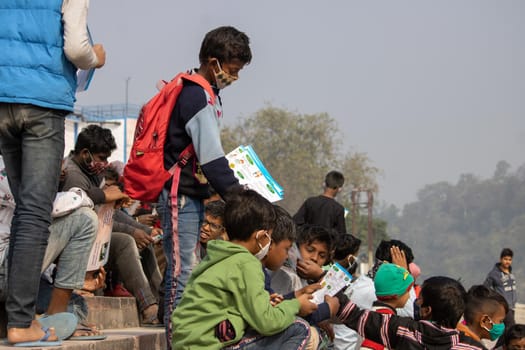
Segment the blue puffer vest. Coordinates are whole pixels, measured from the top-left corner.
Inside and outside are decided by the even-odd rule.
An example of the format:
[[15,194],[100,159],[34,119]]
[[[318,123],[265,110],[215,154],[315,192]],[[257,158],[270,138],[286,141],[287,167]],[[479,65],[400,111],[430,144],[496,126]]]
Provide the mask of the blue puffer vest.
[[76,68],[65,56],[63,49],[63,29],[61,8],[63,0],[0,0],[0,102],[17,103],[25,103],[48,108],[72,111],[75,100],[76,80]]

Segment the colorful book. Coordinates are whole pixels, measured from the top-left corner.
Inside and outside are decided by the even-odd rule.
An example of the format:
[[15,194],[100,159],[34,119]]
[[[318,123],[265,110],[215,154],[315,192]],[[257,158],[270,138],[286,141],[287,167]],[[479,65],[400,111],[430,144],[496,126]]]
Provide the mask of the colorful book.
[[284,190],[273,178],[263,164],[251,145],[246,146],[241,145],[226,155],[230,167],[241,185],[245,185],[249,188],[256,191],[271,202],[275,202],[284,199]]
[[317,304],[321,304],[324,300],[325,295],[333,296],[339,292],[342,289],[350,285],[352,279],[352,275],[338,263],[334,263],[327,272],[322,279],[320,283],[322,288],[313,293],[313,298],[311,301]]

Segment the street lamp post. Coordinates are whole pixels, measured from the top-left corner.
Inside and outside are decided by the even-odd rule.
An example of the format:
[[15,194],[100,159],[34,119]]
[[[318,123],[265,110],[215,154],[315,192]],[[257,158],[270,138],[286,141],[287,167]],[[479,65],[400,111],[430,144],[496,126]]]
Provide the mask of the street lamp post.
[[124,154],[123,157],[123,162],[126,163],[127,161],[127,152],[128,138],[127,125],[127,121],[129,114],[129,82],[131,78],[132,77],[127,77],[125,83],[125,102],[124,123],[124,145],[123,150]]

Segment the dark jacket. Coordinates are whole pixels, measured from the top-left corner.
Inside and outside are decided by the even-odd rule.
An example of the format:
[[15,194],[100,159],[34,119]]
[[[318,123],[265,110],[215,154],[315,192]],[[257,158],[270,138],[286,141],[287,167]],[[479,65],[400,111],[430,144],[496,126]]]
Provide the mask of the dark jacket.
[[419,349],[438,350],[452,349],[455,350],[482,350],[486,349],[482,344],[455,329],[451,329],[439,326],[429,321],[416,321],[411,318],[392,315],[384,315],[372,311],[359,309],[355,304],[349,302],[340,308],[337,317],[344,324],[366,338],[381,344],[390,349],[419,350]]
[[514,276],[512,273],[512,267],[509,268],[509,273],[503,272],[500,268],[500,263],[496,263],[492,270],[488,274],[484,283],[485,286],[495,291],[504,297],[506,300],[510,309],[514,310],[517,299],[516,285],[516,281]]

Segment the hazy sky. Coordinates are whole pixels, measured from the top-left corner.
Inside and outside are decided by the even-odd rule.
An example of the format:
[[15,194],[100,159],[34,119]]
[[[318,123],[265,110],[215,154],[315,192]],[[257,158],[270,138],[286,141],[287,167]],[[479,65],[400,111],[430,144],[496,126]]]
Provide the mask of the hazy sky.
[[129,76],[129,102],[139,104],[148,100],[155,92],[155,82],[160,79],[169,79],[180,71],[197,66],[200,43],[206,32],[220,25],[232,25],[249,34],[254,60],[241,73],[241,79],[222,93],[226,122],[234,122],[255,112],[267,103],[305,114],[326,112],[338,121],[345,143],[340,147],[367,153],[375,166],[383,170],[379,199],[400,206],[416,199],[416,191],[426,184],[444,180],[455,183],[461,173],[473,173],[484,178],[492,176],[497,161],[505,159],[515,168],[525,162],[525,3],[520,0],[362,1],[345,0],[337,1],[265,1],[227,0],[217,1],[129,0],[125,1],[91,1],[89,24],[95,41],[104,43],[107,53],[107,65],[97,73],[89,91],[79,94],[77,103],[81,106],[121,103],[125,101],[125,81]]

